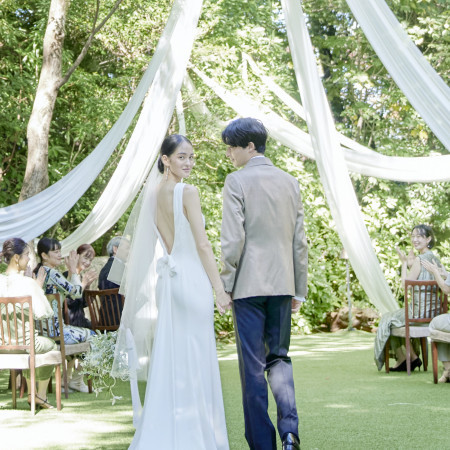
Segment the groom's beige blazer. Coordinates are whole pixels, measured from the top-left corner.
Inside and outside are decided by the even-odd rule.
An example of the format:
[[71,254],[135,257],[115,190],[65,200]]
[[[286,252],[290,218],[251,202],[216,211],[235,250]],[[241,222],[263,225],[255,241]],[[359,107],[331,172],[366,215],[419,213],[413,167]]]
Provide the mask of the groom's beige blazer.
[[223,214],[221,236],[223,266],[221,276],[226,291],[232,293],[234,299],[261,296],[293,295],[306,298],[307,290],[307,244],[303,224],[304,215],[298,182],[294,177],[275,167],[267,157],[257,156],[249,160],[245,167],[228,175],[225,182],[223,197]]

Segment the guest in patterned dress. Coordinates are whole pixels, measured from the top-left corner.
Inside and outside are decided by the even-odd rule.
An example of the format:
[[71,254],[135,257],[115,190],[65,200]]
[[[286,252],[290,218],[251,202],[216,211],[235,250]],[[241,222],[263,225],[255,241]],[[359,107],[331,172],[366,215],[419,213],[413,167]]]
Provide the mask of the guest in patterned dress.
[[[416,257],[411,251],[408,256],[398,248],[397,251],[402,262],[402,270],[401,274],[403,287],[406,279],[411,280],[421,280],[423,281],[434,280],[433,274],[426,270],[421,263],[423,261],[433,262],[441,266],[439,259],[435,256],[431,250],[435,243],[433,232],[430,226],[421,224],[413,228],[411,236],[411,240],[415,250],[419,253]],[[405,318],[404,307],[396,311],[387,313],[382,316],[377,331],[374,350],[375,356],[375,361],[379,370],[381,370],[384,364],[384,348],[388,339],[390,339],[390,347],[397,361],[394,367],[390,368],[391,371],[406,371],[406,350],[404,344],[404,338],[390,336],[391,327],[405,327]],[[422,362],[416,353],[418,348],[415,342],[411,347],[411,370],[421,366]],[[410,269],[407,274],[407,266],[410,265]],[[414,302],[419,301],[415,297]]]
[[[56,268],[62,263],[61,252],[61,246],[58,240],[50,238],[42,238],[38,243],[37,248],[37,252],[41,261],[35,269],[35,274],[42,266],[46,273],[43,289],[46,295],[53,294],[60,294],[62,305],[66,296],[73,298],[81,298],[83,289],[94,280],[86,276],[84,280],[81,280],[77,272],[77,267],[79,256],[75,251],[71,251],[69,256],[64,259],[68,269],[68,276],[69,280]],[[63,325],[64,340],[65,344],[75,344],[85,342],[90,336],[95,334],[91,329],[64,324]],[[88,388],[84,382],[79,367],[73,371],[69,385],[70,389],[82,392],[88,392]],[[70,376],[75,366],[75,358],[68,361],[68,374]],[[54,306],[54,311],[56,317],[57,311]]]
[[[89,289],[92,282],[97,276],[96,272],[92,270],[87,272],[95,256],[95,249],[89,244],[83,244],[78,247],[76,252],[79,257],[76,272],[82,279],[88,278],[84,289]],[[69,324],[79,327],[92,328],[90,320],[86,318],[84,310],[87,306],[84,294],[79,298],[74,298],[70,296],[67,296],[66,301],[68,307],[69,317]],[[67,278],[69,276],[69,272],[67,271],[62,274]],[[85,272],[82,277],[81,272]]]

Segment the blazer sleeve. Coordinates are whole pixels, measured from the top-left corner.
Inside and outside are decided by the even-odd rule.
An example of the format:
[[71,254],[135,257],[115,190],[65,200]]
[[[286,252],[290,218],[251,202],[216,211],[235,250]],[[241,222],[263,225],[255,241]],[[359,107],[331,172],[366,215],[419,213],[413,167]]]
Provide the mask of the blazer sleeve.
[[226,179],[223,194],[223,212],[221,233],[222,265],[221,278],[226,292],[232,292],[234,286],[236,274],[241,257],[245,241],[245,232],[244,225],[245,221],[243,191],[236,177],[229,175]]
[[298,200],[298,204],[295,231],[293,243],[294,276],[295,278],[295,297],[307,297],[307,284],[308,262],[308,253],[307,242],[304,227],[304,212],[300,193],[299,192]]

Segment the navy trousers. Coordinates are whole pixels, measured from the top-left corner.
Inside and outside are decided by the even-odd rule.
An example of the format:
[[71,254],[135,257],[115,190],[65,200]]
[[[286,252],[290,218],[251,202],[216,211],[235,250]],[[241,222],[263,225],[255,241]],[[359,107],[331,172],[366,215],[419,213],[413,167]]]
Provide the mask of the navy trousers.
[[290,343],[291,317],[291,296],[267,296],[238,299],[233,300],[233,314],[239,363],[245,423],[245,436],[251,450],[276,450],[276,432],[267,412],[268,406],[268,389],[264,371],[267,371],[267,379],[277,405],[277,426],[280,437],[289,432],[293,433],[298,436],[298,419],[295,401],[295,397],[292,366],[288,353]]

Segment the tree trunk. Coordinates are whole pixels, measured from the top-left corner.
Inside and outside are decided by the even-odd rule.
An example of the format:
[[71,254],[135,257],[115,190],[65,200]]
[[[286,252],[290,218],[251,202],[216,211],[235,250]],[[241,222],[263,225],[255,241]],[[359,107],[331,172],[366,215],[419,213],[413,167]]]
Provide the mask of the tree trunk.
[[44,39],[43,54],[43,62],[33,107],[27,129],[28,150],[27,165],[19,201],[29,198],[46,188],[48,184],[48,137],[56,100],[62,75],[62,53],[65,34],[65,23],[69,0],[52,0],[50,5],[49,18]]

